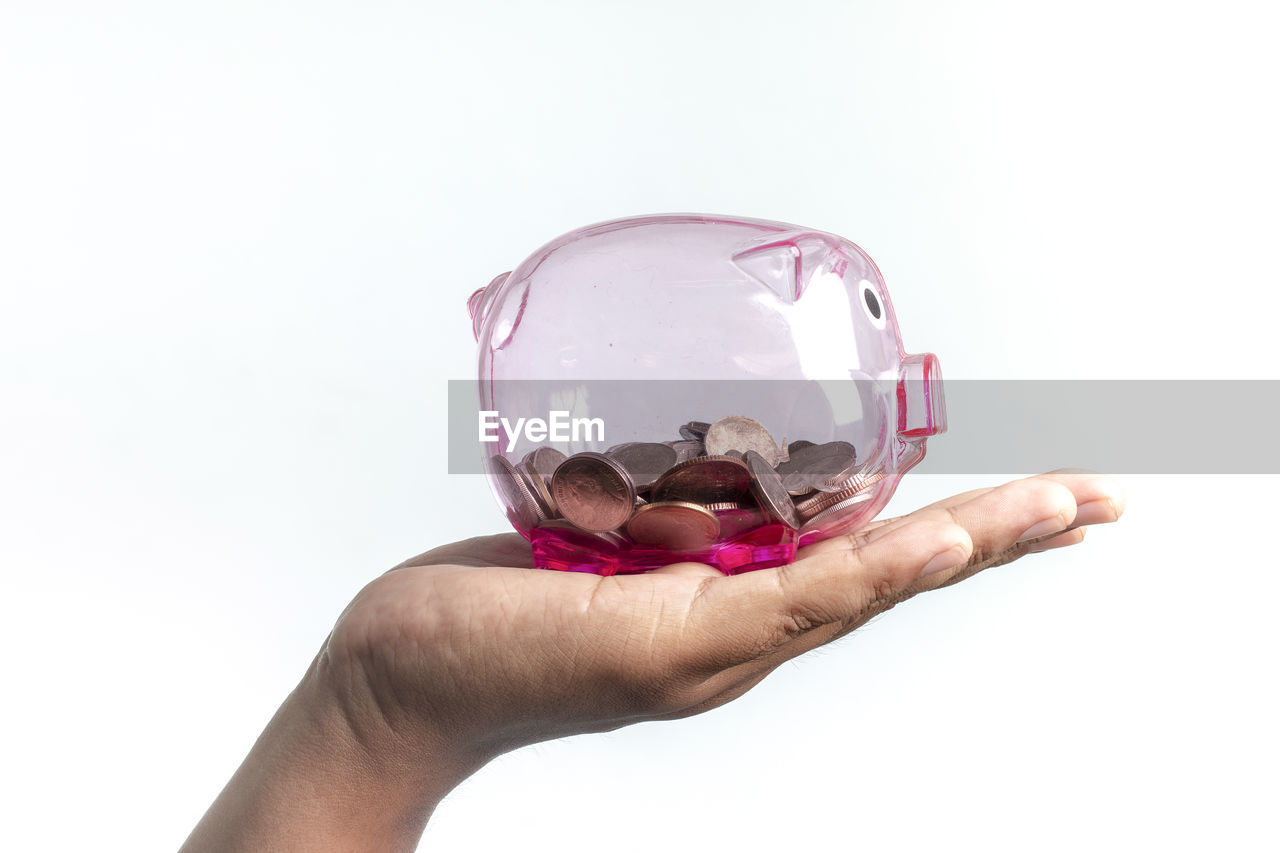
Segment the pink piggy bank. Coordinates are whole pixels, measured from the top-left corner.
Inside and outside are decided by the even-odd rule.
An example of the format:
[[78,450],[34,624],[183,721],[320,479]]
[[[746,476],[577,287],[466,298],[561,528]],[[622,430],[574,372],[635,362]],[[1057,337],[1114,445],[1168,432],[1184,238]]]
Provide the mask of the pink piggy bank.
[[678,561],[701,561],[729,574],[791,562],[798,546],[852,531],[883,509],[904,472],[924,458],[926,438],[946,429],[939,360],[932,354],[906,355],[891,301],[878,268],[858,246],[834,234],[771,221],[704,215],[653,215],[591,225],[555,239],[472,295],[469,306],[479,350],[479,453],[507,518],[532,544],[538,567],[609,574],[644,571]]

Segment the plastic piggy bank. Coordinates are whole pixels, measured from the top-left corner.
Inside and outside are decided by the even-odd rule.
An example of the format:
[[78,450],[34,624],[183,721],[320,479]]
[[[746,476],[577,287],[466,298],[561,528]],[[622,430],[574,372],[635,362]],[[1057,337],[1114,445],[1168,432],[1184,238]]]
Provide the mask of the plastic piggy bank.
[[539,567],[607,574],[643,571],[679,561],[702,561],[727,574],[789,562],[798,546],[852,530],[872,518],[887,502],[903,473],[923,458],[926,438],[946,429],[941,377],[935,355],[906,355],[884,281],[872,260],[853,243],[831,234],[776,222],[701,215],[660,215],[625,219],[589,226],[557,238],[471,296],[469,307],[479,348],[480,407],[476,431],[486,472],[510,521],[531,543]]

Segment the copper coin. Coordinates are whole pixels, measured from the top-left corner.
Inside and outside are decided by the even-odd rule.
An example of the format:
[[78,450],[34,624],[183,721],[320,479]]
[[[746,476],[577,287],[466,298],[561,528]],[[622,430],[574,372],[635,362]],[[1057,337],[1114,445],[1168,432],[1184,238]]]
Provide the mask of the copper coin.
[[797,508],[802,519],[807,523],[833,506],[857,496],[870,494],[869,488],[885,476],[885,472],[881,470],[862,477],[854,477],[839,491],[834,493],[818,492],[812,497],[798,503]]
[[760,422],[748,417],[737,415],[732,415],[720,419],[710,426],[704,440],[706,451],[709,455],[728,455],[730,451],[737,451],[744,455],[748,451],[753,450],[760,454],[771,467],[778,464],[778,449],[772,435]]
[[671,447],[660,443],[637,442],[628,444],[616,450],[609,450],[606,454],[625,469],[637,489],[641,490],[649,488],[657,478],[679,461],[677,451]]
[[651,491],[651,501],[685,501],[706,504],[740,500],[750,492],[751,473],[742,461],[726,456],[706,456],[680,463],[670,469],[655,482]]
[[829,505],[820,512],[805,521],[803,527],[808,528],[815,527],[850,508],[869,501],[873,495],[871,491],[864,491],[835,503]]
[[762,455],[753,450],[749,450],[745,453],[744,460],[752,476],[752,491],[762,507],[778,519],[793,529],[800,527],[800,520],[794,503],[780,476]]
[[557,519],[543,522],[538,525],[539,529],[547,529],[563,531],[563,538],[580,544],[584,543],[609,549],[616,550],[624,547],[628,544],[626,538],[614,531],[605,531],[591,532],[583,530],[565,519]]
[[721,525],[721,540],[729,540],[752,532],[767,524],[776,523],[765,511],[755,507],[744,507],[739,509],[724,511],[716,513]]
[[546,519],[532,493],[513,465],[504,457],[500,455],[486,457],[485,465],[496,487],[510,519],[518,529],[527,530]]
[[706,422],[692,421],[679,428],[679,432],[682,437],[687,440],[695,440],[701,442],[705,437],[711,425]]
[[635,489],[625,469],[607,456],[592,452],[582,452],[569,457],[557,467],[552,479],[551,494],[561,515],[582,529],[597,532],[616,529],[625,523],[630,516],[636,501]]
[[531,460],[527,458],[514,468],[527,487],[542,515],[547,519],[554,519],[559,515],[555,502],[545,478],[534,466]]
[[797,509],[801,518],[806,521],[832,504],[856,495],[860,493],[861,489],[852,489],[834,493],[817,491],[810,497],[797,502]]
[[627,533],[638,544],[680,551],[686,551],[702,549],[714,543],[720,532],[720,523],[714,514],[700,505],[686,502],[657,502],[638,508],[627,524]]
[[529,465],[545,479],[550,479],[554,473],[556,467],[567,458],[564,453],[552,447],[545,446],[534,449],[524,456],[523,462]]
[[713,503],[705,505],[708,510],[714,512],[725,512],[745,509],[749,508],[745,503],[734,501]]

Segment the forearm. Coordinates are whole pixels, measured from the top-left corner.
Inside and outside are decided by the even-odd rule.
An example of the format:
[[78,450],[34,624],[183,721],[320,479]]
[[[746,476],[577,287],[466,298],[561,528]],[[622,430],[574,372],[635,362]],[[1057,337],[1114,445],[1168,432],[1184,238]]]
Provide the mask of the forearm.
[[278,710],[242,764],[183,846],[182,851],[273,850],[413,851],[436,804],[468,773],[428,743],[404,743],[390,732],[380,732],[376,721],[353,719],[352,712],[326,672],[322,655]]

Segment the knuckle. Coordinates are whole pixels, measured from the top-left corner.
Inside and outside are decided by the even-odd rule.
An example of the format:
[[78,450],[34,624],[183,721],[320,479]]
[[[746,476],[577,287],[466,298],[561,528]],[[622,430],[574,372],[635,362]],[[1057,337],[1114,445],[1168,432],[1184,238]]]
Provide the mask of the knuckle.
[[[815,612],[810,608],[798,605],[791,605],[781,615],[777,624],[779,635],[777,639],[784,642],[797,638],[822,625],[827,624],[832,620],[828,615]],[[774,647],[781,643],[774,643]]]
[[1039,518],[1047,518],[1056,514],[1073,513],[1075,504],[1074,496],[1066,486],[1056,481],[1039,477],[1034,477],[1017,483],[1006,484],[1011,487],[1019,487],[1019,503],[1032,507]]

